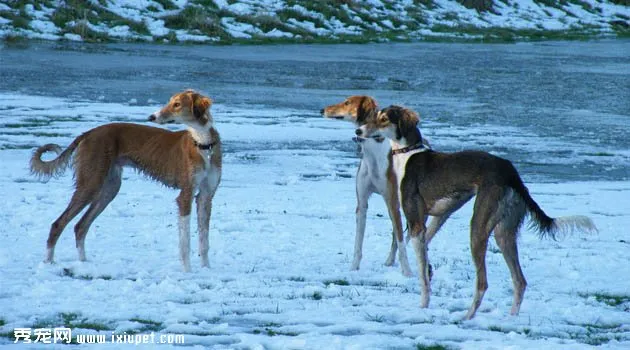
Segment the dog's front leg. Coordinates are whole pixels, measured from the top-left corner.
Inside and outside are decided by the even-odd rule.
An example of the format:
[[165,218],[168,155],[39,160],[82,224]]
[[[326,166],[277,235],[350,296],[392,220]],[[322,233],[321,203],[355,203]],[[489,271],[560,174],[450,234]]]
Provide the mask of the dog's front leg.
[[351,266],[351,270],[359,270],[360,262],[362,258],[362,246],[365,232],[367,211],[368,205],[368,200],[372,192],[370,188],[369,180],[365,174],[362,174],[361,167],[360,168],[357,177],[356,191],[357,195],[356,220],[356,230],[354,250],[353,261]]
[[400,211],[397,186],[397,183],[394,178],[393,181],[389,181],[388,186],[388,193],[384,196],[393,229],[392,234],[392,244],[389,256],[386,265],[390,260],[393,265],[395,258],[396,251],[398,251],[400,265],[402,274],[408,277],[413,276],[409,265],[406,248],[403,239],[403,234],[402,221]]
[[188,186],[183,188],[177,198],[177,202],[179,210],[179,219],[178,223],[179,233],[179,253],[184,272],[191,272],[190,261],[190,217],[192,202],[192,189]]
[[430,271],[428,259],[428,253],[426,235],[426,229],[424,224],[414,223],[415,224],[410,223],[411,237],[411,241],[417,258],[419,279],[422,291],[420,307],[425,308],[429,306],[431,288],[430,287]]
[[427,237],[425,207],[423,199],[418,194],[411,191],[402,191],[403,195],[403,209],[408,223],[409,233],[411,240],[417,259],[419,280],[422,291],[420,307],[427,308],[429,304],[431,288],[430,287],[430,271],[428,257],[428,244]]

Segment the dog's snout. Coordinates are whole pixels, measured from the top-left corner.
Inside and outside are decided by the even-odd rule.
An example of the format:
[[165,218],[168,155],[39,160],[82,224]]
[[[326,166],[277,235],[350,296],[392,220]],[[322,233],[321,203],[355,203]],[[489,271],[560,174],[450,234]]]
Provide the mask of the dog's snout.
[[320,111],[320,114],[323,115],[325,114],[325,110],[323,107]]
[[151,121],[152,122],[156,120],[158,118],[154,115],[156,114],[152,114],[148,117],[148,121]]
[[358,127],[355,131],[355,133],[357,136],[361,136],[362,134],[362,130],[359,128]]

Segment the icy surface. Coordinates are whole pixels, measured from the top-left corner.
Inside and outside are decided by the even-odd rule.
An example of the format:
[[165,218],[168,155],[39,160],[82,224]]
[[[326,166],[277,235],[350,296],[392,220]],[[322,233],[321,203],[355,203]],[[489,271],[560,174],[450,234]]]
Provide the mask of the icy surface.
[[[28,161],[33,147],[51,142],[66,146],[81,132],[110,121],[143,122],[160,104],[144,106],[57,98],[0,92],[0,137],[2,142],[0,176],[3,198],[0,205],[0,317],[5,323],[0,332],[11,333],[15,327],[61,326],[63,315],[74,315],[85,324],[100,324],[107,330],[73,329],[75,333],[149,332],[145,326],[151,323],[159,333],[185,333],[186,344],[214,348],[337,349],[414,348],[417,344],[469,349],[588,349],[600,343],[605,350],[630,347],[630,272],[628,265],[630,210],[628,181],[528,183],[532,196],[552,216],[580,214],[591,216],[599,228],[599,234],[570,236],[561,241],[540,240],[524,226],[519,241],[520,260],[529,284],[519,317],[508,316],[513,294],[509,272],[495,243],[491,240],[487,255],[489,289],[475,319],[461,321],[472,299],[475,271],[470,259],[468,226],[472,208],[470,203],[452,216],[432,243],[429,252],[434,271],[432,300],[429,309],[420,309],[418,279],[402,277],[399,266],[383,267],[390,243],[390,225],[382,199],[373,197],[370,204],[361,271],[348,272],[352,257],[355,201],[354,174],[359,159],[338,144],[351,144],[352,126],[339,121],[299,117],[313,112],[307,110],[234,106],[220,102],[212,107],[215,120],[226,146],[222,184],[214,200],[210,236],[210,269],[200,269],[195,235],[193,231],[193,273],[183,273],[177,257],[176,193],[127,169],[119,195],[95,222],[86,239],[87,262],[78,262],[71,222],[58,242],[55,265],[42,264],[49,227],[68,202],[72,189],[72,172],[43,184],[29,174]],[[501,133],[511,142],[525,136],[509,126],[495,131],[474,127],[453,132],[483,139]],[[13,344],[9,338],[0,338],[5,347]],[[285,147],[263,147],[272,141]],[[413,263],[413,250],[408,246],[409,257]],[[324,142],[331,146],[311,148]]]

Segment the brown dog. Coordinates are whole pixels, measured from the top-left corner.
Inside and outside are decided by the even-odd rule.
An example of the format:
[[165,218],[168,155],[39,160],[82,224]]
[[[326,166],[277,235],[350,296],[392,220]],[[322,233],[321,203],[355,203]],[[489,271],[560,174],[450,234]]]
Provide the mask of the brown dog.
[[[189,130],[175,132],[148,126],[124,123],[114,123],[98,127],[81,134],[64,151],[59,145],[49,144],[39,147],[34,153],[30,163],[31,172],[46,179],[61,174],[68,167],[74,152],[75,190],[69,205],[51,227],[47,243],[47,254],[45,262],[53,263],[55,245],[66,225],[88,205],[88,209],[75,227],[76,244],[80,260],[85,261],[85,238],[90,226],[117,194],[121,184],[122,167],[129,166],[170,187],[180,189],[177,201],[179,212],[179,244],[180,258],[185,271],[190,272],[190,216],[193,196],[196,192],[199,238],[199,249],[203,267],[208,267],[208,234],[212,200],[221,178],[222,155],[219,135],[214,127],[210,109],[212,100],[192,90],[187,90],[171,97],[169,103],[160,110],[149,117],[149,121],[161,124],[174,122],[185,124]],[[44,161],[40,158],[46,151],[53,151],[60,155],[55,160]]]
[[382,110],[377,116],[355,131],[362,137],[390,138],[392,145],[394,170],[398,178],[401,205],[409,226],[409,232],[417,258],[422,291],[421,308],[429,305],[430,282],[427,247],[436,232],[427,231],[425,224],[427,215],[448,216],[476,195],[471,223],[471,250],[477,273],[476,290],[472,304],[465,318],[470,320],[475,314],[487,289],[485,258],[490,233],[494,232],[496,241],[502,252],[512,276],[514,291],[511,315],[518,314],[526,286],[526,282],[518,260],[517,234],[526,214],[530,215],[541,237],[549,236],[554,239],[557,233],[569,233],[574,230],[585,232],[597,231],[589,217],[579,216],[552,218],[546,215],[530,195],[519,174],[510,161],[479,151],[465,151],[453,153],[443,153],[430,150],[423,146],[420,132],[418,128],[419,118],[415,112],[398,106],[392,106]]

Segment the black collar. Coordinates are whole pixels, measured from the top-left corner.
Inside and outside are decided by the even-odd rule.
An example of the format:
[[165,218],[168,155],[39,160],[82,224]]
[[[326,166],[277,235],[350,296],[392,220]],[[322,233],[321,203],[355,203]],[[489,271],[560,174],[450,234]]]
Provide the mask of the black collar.
[[202,144],[193,139],[193,142],[195,146],[201,150],[210,150],[216,145],[216,141],[214,141],[208,144]]
[[408,146],[398,149],[392,149],[392,155],[396,155],[398,154],[405,153],[418,149],[427,149],[422,142],[421,140],[420,142],[413,145]]

